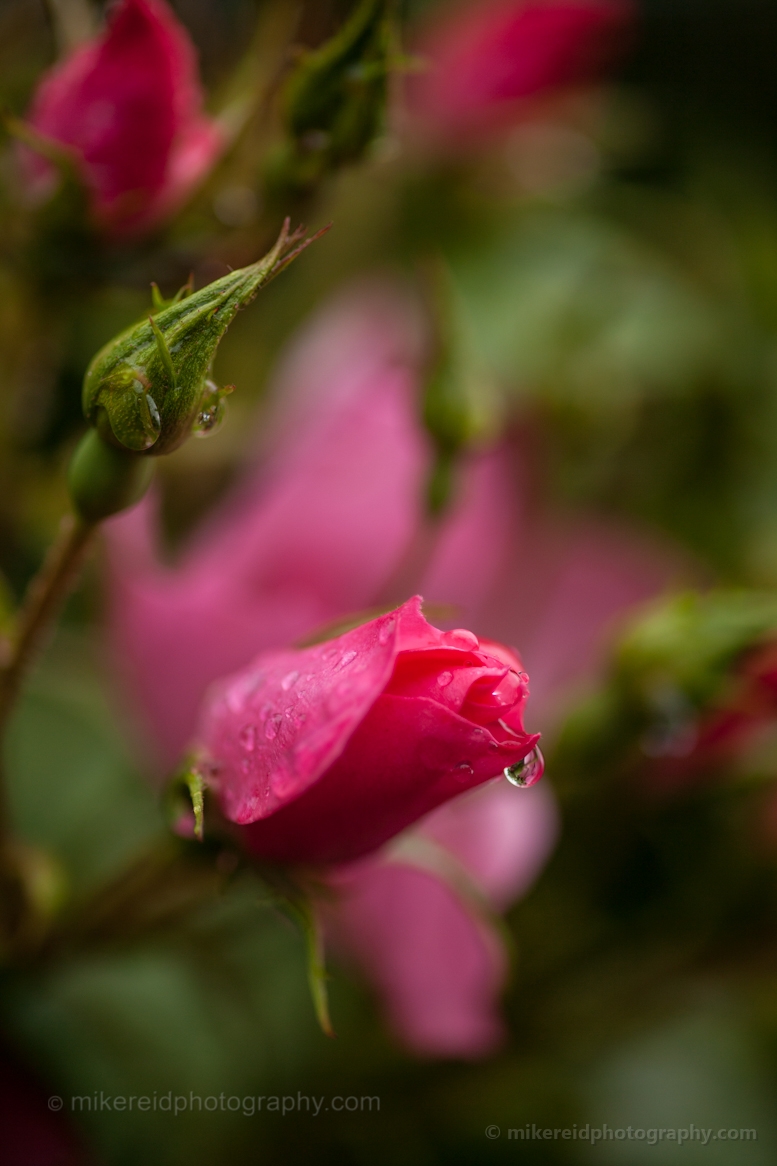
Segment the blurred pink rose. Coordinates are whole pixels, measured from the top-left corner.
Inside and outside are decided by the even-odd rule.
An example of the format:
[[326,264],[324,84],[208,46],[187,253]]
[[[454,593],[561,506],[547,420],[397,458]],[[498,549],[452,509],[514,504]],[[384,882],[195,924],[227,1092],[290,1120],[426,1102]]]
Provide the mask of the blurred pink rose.
[[2,1166],[87,1166],[92,1160],[69,1123],[67,1111],[61,1098],[49,1095],[49,1091],[18,1060],[17,1056],[9,1049],[0,1047],[0,1128],[2,1132]]
[[461,6],[430,29],[418,49],[427,66],[410,87],[411,113],[422,123],[444,137],[476,134],[513,120],[519,103],[552,91],[581,87],[601,80],[620,54],[636,13],[631,0],[490,0]]
[[[561,523],[531,505],[524,458],[505,446],[473,456],[464,468],[456,501],[437,529],[425,520],[422,501],[432,453],[418,422],[419,328],[406,299],[391,287],[372,284],[348,292],[320,314],[293,345],[276,379],[279,413],[267,439],[268,456],[214,513],[172,568],[161,565],[154,551],[153,501],[107,523],[112,576],[111,621],[116,654],[139,709],[171,766],[194,735],[199,703],[208,684],[244,665],[260,652],[281,648],[350,613],[388,605],[417,587],[431,603],[456,605],[456,621],[493,641],[518,645],[532,679],[532,720],[539,723],[535,703],[549,719],[563,691],[590,675],[600,657],[605,632],[613,618],[662,587],[670,569],[656,549],[598,522]],[[381,851],[331,872],[341,898],[327,920],[333,940],[352,954],[378,986],[399,1037],[418,1053],[476,1057],[496,1046],[502,1029],[495,1006],[506,971],[506,956],[487,910],[500,910],[528,888],[553,847],[557,826],[550,789],[517,790],[500,780],[435,810]]]
[[[256,855],[281,863],[346,863],[374,850],[440,804],[494,778],[531,755],[539,737],[523,730],[523,708],[528,692],[528,679],[516,657],[501,645],[482,644],[465,628],[442,633],[424,620],[418,596],[395,610],[315,647],[261,653],[245,670],[221,682],[206,700],[197,742],[216,772],[215,789],[227,818],[243,826],[243,843]],[[542,776],[540,763],[531,768],[529,784]]]
[[[29,114],[30,124],[42,135],[72,148],[80,162],[98,223],[111,234],[133,233],[148,229],[175,211],[213,164],[224,144],[218,124],[202,112],[203,95],[197,72],[195,51],[187,33],[163,0],[121,0],[114,9],[103,34],[81,46],[49,71],[39,84]],[[25,150],[25,161],[32,188],[44,193],[54,180],[53,166],[38,155]]]

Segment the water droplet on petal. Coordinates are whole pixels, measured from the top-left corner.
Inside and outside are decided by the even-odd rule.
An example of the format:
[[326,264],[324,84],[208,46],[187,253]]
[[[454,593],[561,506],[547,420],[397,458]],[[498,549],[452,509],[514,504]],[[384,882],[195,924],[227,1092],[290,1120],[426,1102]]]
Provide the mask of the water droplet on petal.
[[379,643],[384,646],[388,641],[393,633],[395,625],[395,620],[389,620],[381,626],[378,636]]
[[295,684],[299,677],[299,672],[295,670],[288,673],[281,681],[281,687],[283,691],[287,691]]
[[266,739],[271,741],[275,739],[277,736],[279,728],[282,722],[282,716],[276,713],[270,718],[266,722],[264,731]]
[[504,775],[510,783],[520,788],[524,788],[532,785],[540,779],[544,770],[544,759],[539,747],[535,746],[522,760],[504,769]]
[[246,752],[253,752],[256,742],[256,731],[254,725],[248,723],[240,731],[239,736],[239,740],[242,747]]
[[460,781],[465,781],[474,774],[473,766],[467,761],[460,763],[455,767],[454,776]]
[[251,771],[252,767],[251,762],[249,758],[243,758],[240,764],[240,768],[244,775],[248,775]]
[[295,776],[285,766],[280,766],[273,774],[270,782],[273,793],[280,797],[285,797],[293,787],[295,783]]
[[446,634],[446,642],[452,646],[466,650],[477,650],[479,647],[479,640],[472,632],[466,629],[454,629]]
[[437,685],[441,687],[446,687],[452,682],[453,676],[450,671],[444,671],[437,676]]
[[338,663],[337,667],[340,669],[346,667],[356,659],[357,653],[355,650],[349,650],[343,654]]

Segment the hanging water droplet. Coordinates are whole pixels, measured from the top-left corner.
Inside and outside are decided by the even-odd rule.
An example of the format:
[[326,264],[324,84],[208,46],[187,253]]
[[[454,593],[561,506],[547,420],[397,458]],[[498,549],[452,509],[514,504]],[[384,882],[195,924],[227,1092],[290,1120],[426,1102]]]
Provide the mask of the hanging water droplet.
[[295,684],[299,677],[299,672],[295,670],[288,673],[281,681],[281,687],[283,691],[288,691]]
[[203,437],[208,436],[221,424],[225,413],[225,396],[232,391],[233,386],[228,386],[223,389],[219,388],[213,381],[207,379],[193,427],[193,432],[195,436]]
[[453,676],[450,671],[444,671],[437,676],[437,683],[439,687],[443,688],[447,686],[452,682]]
[[245,751],[250,753],[254,751],[256,743],[256,731],[253,724],[247,724],[240,730],[239,737],[240,744]]
[[504,769],[504,775],[510,783],[520,788],[528,787],[538,781],[544,770],[544,759],[539,747],[535,746],[522,760]]
[[279,728],[282,722],[282,715],[276,713],[266,722],[264,731],[266,739],[271,741],[275,739],[277,736]]

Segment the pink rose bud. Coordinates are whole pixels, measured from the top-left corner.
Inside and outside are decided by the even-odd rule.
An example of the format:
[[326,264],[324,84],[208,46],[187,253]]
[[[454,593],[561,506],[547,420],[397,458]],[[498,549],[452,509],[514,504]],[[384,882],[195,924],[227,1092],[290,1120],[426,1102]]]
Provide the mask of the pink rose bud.
[[[216,122],[204,115],[194,47],[164,0],[119,0],[102,35],[81,46],[47,73],[37,89],[29,115],[29,122],[40,135],[71,147],[80,161],[96,219],[102,228],[114,234],[146,230],[173,212],[212,165],[223,145],[223,136]],[[50,162],[25,150],[26,167],[33,190],[44,194],[56,179]]]
[[448,135],[485,130],[513,119],[518,102],[550,92],[600,81],[620,53],[634,16],[634,6],[627,0],[497,0],[487,3],[474,2],[434,28],[419,49],[428,66],[411,90],[412,113],[440,134]]
[[442,803],[507,771],[516,783],[529,785],[541,777],[542,763],[536,747],[539,736],[524,732],[522,717],[529,681],[517,657],[505,646],[480,641],[469,630],[440,631],[426,622],[417,596],[393,612],[377,618],[333,640],[307,649],[264,652],[245,670],[220,683],[207,700],[199,742],[225,817],[245,827],[244,840],[253,853],[273,861],[315,863],[344,862],[368,853]]

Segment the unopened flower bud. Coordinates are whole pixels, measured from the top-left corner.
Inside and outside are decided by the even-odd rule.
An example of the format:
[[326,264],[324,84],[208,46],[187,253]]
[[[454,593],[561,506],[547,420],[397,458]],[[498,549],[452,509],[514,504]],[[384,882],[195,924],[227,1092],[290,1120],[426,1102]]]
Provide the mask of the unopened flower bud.
[[358,160],[380,129],[385,108],[387,81],[395,39],[392,0],[363,0],[340,30],[318,49],[305,53],[287,82],[282,97],[284,123],[288,136],[286,142],[269,162],[267,183],[278,192],[308,190],[328,171],[341,164]]
[[301,230],[289,235],[287,221],[273,249],[254,265],[234,271],[194,293],[185,289],[168,306],[160,307],[156,296],[154,313],[107,344],[92,361],[84,380],[83,405],[85,416],[104,440],[139,454],[164,455],[175,449],[195,430],[207,430],[217,423],[222,406],[220,399],[226,390],[218,390],[210,379],[210,369],[219,343],[238,310],[248,304],[260,289],[313,240],[301,241]]
[[432,348],[422,404],[423,423],[434,445],[435,457],[427,487],[427,505],[433,515],[440,514],[450,503],[454,489],[456,465],[461,455],[477,441],[493,434],[498,427],[498,402],[493,393],[488,375],[481,369],[468,340],[467,329],[451,274],[441,260],[428,262],[420,272],[432,339]]

